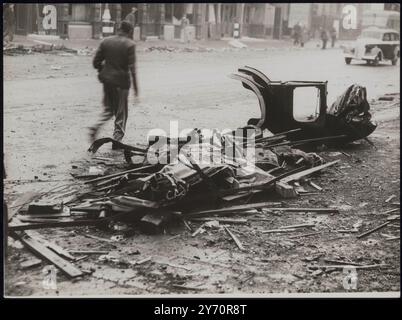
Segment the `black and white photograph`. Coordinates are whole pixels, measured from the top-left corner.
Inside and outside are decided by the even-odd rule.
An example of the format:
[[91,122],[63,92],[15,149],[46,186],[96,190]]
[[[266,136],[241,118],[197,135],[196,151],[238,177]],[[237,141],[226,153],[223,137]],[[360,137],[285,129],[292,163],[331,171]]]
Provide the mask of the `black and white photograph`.
[[219,298],[377,297],[400,298],[400,3],[49,3],[3,3],[3,261],[5,298],[206,298],[217,298],[214,303],[193,309],[161,305],[152,309],[152,314],[192,318],[190,314],[225,315],[247,315],[247,301],[219,305]]

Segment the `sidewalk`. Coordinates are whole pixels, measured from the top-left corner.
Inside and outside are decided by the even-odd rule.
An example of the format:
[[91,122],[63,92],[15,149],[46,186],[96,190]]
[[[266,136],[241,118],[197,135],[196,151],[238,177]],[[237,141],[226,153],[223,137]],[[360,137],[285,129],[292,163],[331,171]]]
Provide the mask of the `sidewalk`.
[[[298,50],[311,49],[321,49],[321,41],[316,39],[309,40],[302,49],[300,46],[293,46],[293,39],[287,39],[280,40],[274,39],[261,39],[245,37],[240,39],[226,38],[219,40],[196,40],[189,43],[183,43],[178,40],[170,41],[160,40],[136,41],[137,51],[149,51],[161,49],[168,51],[184,50],[193,51],[215,51],[238,50],[257,50],[259,51],[275,49],[294,49]],[[84,49],[95,50],[101,41],[96,39],[71,40],[59,39],[33,39],[26,36],[16,35],[12,44],[16,46],[21,45],[28,48],[45,43],[49,43],[58,46],[62,45],[69,49],[75,49],[79,50]],[[239,41],[247,47],[240,49],[230,44],[234,41],[237,42]],[[337,41],[335,49],[339,48],[350,41]],[[333,49],[329,47],[326,49]]]
[[[145,49],[155,47],[173,47],[171,48],[197,47],[215,49],[231,48],[229,43],[234,38],[224,38],[221,40],[196,40],[189,43],[183,43],[178,40],[169,41],[159,40],[137,41],[136,44],[138,49]],[[68,48],[73,49],[81,49],[85,48],[92,49],[96,49],[101,41],[96,39],[71,40],[59,39],[33,39],[26,36],[16,35],[15,34],[13,44],[16,45],[22,45],[26,47],[31,47],[40,44],[44,42],[56,45],[63,45]],[[293,43],[289,40],[259,39],[249,38],[245,38],[243,39],[239,39],[243,44],[247,45],[247,48],[254,49],[291,47]]]

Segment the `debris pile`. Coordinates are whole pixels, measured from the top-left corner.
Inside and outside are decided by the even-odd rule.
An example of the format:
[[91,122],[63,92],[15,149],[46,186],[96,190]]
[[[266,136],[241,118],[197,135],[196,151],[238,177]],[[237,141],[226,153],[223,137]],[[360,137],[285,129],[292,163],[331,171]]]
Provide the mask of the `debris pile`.
[[[253,215],[265,212],[311,212],[338,213],[336,208],[309,208],[283,207],[281,202],[275,201],[250,203],[251,199],[259,193],[263,193],[264,199],[290,198],[309,193],[308,188],[317,191],[320,187],[310,181],[302,186],[308,176],[337,164],[339,160],[327,162],[317,154],[291,148],[287,136],[296,130],[273,135],[268,132],[253,128],[251,138],[240,139],[232,133],[226,134],[215,132],[207,140],[202,134],[202,130],[195,129],[184,139],[179,139],[177,144],[172,146],[170,137],[153,137],[147,146],[133,146],[121,143],[110,138],[103,138],[95,141],[90,147],[88,152],[95,154],[105,143],[112,143],[122,149],[126,164],[124,170],[115,171],[112,163],[107,170],[102,170],[99,163],[107,163],[114,159],[93,156],[99,165],[89,167],[86,174],[76,174],[77,183],[63,187],[41,196],[41,200],[27,201],[9,225],[10,234],[45,259],[53,263],[71,278],[81,275],[71,263],[59,261],[67,254],[62,254],[60,247],[55,253],[54,247],[49,249],[50,243],[29,233],[34,229],[81,226],[94,226],[119,233],[111,239],[101,239],[107,241],[118,241],[134,233],[133,229],[138,228],[147,233],[161,233],[172,224],[182,224],[188,229],[187,221],[202,222],[201,226],[196,230],[191,229],[192,236],[202,233],[205,228],[223,228],[238,247],[243,251],[241,242],[226,224],[244,223],[244,219],[233,218],[229,215]],[[294,226],[286,229],[269,230],[265,232],[287,232],[299,226]],[[254,151],[255,161],[251,162],[250,150]],[[245,199],[244,203],[240,205],[236,203]],[[143,159],[140,163],[132,160]]]

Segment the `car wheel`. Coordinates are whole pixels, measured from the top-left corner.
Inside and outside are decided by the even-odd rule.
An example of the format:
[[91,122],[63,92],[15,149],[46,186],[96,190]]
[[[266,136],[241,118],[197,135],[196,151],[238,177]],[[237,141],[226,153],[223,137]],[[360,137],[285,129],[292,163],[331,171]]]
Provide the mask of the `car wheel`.
[[345,62],[348,66],[351,62],[352,58],[345,58]]
[[372,63],[374,66],[378,66],[378,65],[380,61],[380,57],[378,54],[373,61],[372,59]]

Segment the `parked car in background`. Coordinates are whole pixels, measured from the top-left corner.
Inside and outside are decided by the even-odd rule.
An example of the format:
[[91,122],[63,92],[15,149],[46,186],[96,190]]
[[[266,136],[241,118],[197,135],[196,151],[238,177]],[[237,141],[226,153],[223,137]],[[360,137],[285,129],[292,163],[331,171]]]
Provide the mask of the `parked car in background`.
[[386,29],[375,27],[370,27],[363,30],[361,34],[353,45],[344,47],[344,57],[346,64],[350,64],[353,59],[366,61],[368,64],[377,65],[381,62],[386,61],[391,61],[392,65],[396,65],[400,55],[400,35],[396,30],[390,29]]

